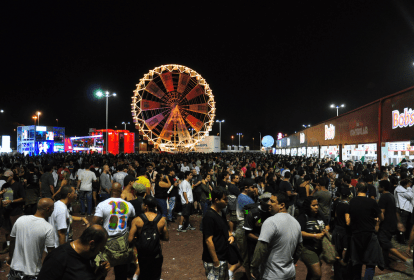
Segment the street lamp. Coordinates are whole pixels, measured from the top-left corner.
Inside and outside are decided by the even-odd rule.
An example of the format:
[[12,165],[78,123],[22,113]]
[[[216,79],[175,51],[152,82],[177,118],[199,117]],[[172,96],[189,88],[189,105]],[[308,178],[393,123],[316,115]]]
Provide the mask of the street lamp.
[[191,131],[191,137],[193,137],[194,128],[190,128],[187,130]]
[[111,97],[115,97],[116,95],[116,93],[109,94],[109,93],[107,90],[104,95],[101,91],[99,91],[95,94],[100,98],[101,97],[106,97],[106,138],[105,142],[106,150],[106,154],[108,154],[108,98]]
[[339,114],[339,107],[343,108],[344,107],[346,106],[343,104],[339,105],[341,106],[337,106],[333,104],[329,107],[334,108],[338,109],[337,110],[337,117]]
[[41,112],[38,111],[37,113],[38,125],[39,127],[40,123],[40,118]]
[[254,149],[254,137],[252,138],[253,140],[253,151]]
[[56,119],[57,125],[58,127],[58,119]]
[[0,113],[4,113],[4,110],[2,109],[1,108]]
[[122,125],[123,123],[126,131],[126,125],[128,124],[129,126],[130,122],[126,123],[127,122],[122,122]]
[[259,145],[260,148],[260,152],[261,150],[261,146],[262,142],[261,144],[262,139],[261,136],[261,132],[259,132],[260,136],[259,144],[260,146]]
[[312,125],[308,124],[308,125],[303,124],[302,126],[306,128],[310,127]]
[[237,134],[239,137],[239,148],[240,146],[240,136],[244,135],[241,133],[237,133]]
[[34,125],[36,125],[36,122],[37,116],[32,116],[32,117],[34,120]]
[[226,122],[223,120],[216,120],[217,123],[219,123],[219,128],[220,142],[220,147],[219,145],[221,151],[221,123]]
[[234,136],[231,136],[232,141],[232,145],[233,147],[233,142]]

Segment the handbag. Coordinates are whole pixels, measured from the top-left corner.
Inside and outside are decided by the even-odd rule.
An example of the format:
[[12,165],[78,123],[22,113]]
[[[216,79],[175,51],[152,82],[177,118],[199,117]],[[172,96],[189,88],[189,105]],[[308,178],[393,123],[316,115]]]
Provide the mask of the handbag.
[[335,263],[335,261],[339,259],[339,256],[334,246],[331,242],[327,236],[324,236],[322,240],[322,252],[321,257],[327,264],[331,264],[331,265]]

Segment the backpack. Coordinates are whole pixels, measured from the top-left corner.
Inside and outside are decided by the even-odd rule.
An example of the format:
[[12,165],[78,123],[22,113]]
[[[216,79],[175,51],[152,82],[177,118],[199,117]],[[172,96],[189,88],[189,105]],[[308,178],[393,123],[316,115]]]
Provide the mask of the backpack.
[[246,218],[246,216],[247,216],[249,212],[260,212],[259,208],[257,207],[261,204],[257,203],[250,203],[252,204],[245,205],[242,210],[242,211]]
[[141,231],[137,244],[137,249],[138,255],[144,258],[154,258],[161,253],[160,235],[157,226],[158,223],[163,216],[159,213],[153,221],[149,221],[146,216],[143,212],[139,217],[144,221],[144,225]]
[[236,211],[237,201],[237,197],[234,195],[230,195],[230,194],[227,196],[228,200],[228,205],[227,205],[229,210],[232,211]]

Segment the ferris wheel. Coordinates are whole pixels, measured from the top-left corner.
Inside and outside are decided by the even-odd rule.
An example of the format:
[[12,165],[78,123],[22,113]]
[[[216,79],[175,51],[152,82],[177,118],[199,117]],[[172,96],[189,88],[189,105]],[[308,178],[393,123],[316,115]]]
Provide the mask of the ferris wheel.
[[216,111],[214,97],[210,88],[204,78],[199,74],[190,68],[181,65],[171,64],[157,67],[150,71],[142,77],[134,92],[131,105],[133,120],[140,134],[151,144],[163,151],[190,151],[194,149],[195,145],[208,135],[211,130],[214,120]]

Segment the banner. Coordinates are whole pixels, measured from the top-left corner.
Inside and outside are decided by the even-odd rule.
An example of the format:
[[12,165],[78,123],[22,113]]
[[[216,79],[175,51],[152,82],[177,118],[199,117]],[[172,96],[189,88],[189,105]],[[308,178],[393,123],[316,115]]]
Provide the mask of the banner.
[[162,99],[165,94],[164,93],[157,85],[154,81],[152,81],[146,86],[145,90],[152,94],[160,99]]
[[159,114],[145,121],[146,124],[149,129],[152,130],[164,119],[164,117],[162,113]]
[[187,95],[186,98],[188,101],[193,99],[200,95],[204,94],[204,88],[200,85],[198,85],[192,89]]
[[167,72],[162,74],[161,75],[161,79],[164,85],[168,92],[170,92],[174,91],[174,87],[173,83],[172,74],[171,72]]
[[199,113],[206,114],[208,113],[209,107],[207,103],[202,103],[204,104],[195,104],[189,105],[189,110],[195,112]]
[[200,131],[203,126],[203,122],[191,115],[188,115],[186,119],[186,120],[194,129],[195,130],[198,132]]
[[143,111],[159,109],[161,108],[161,103],[153,101],[142,99],[141,102],[141,110]]
[[188,83],[190,79],[190,76],[186,74],[182,73],[181,75],[180,73],[178,85],[177,92],[182,93],[183,93],[186,88]]

